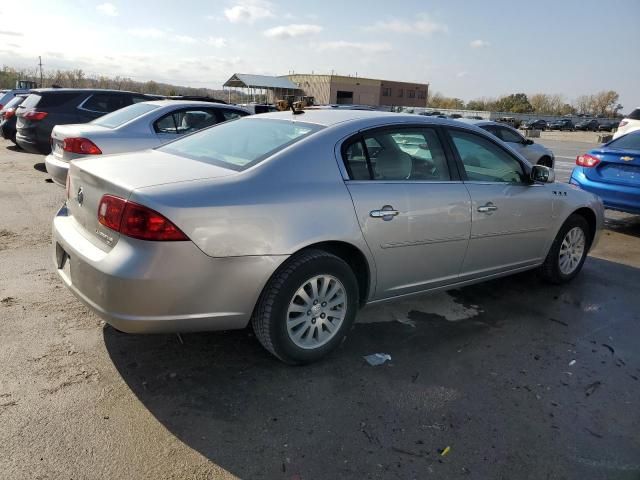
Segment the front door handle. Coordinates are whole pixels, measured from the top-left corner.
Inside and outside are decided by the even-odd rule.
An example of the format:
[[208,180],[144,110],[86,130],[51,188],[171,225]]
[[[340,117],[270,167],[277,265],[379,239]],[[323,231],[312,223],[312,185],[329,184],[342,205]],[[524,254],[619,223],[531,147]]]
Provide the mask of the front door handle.
[[477,207],[477,211],[481,213],[490,213],[497,210],[499,208],[491,202],[489,202],[483,206]]
[[370,213],[370,217],[375,218],[380,218],[385,221],[389,221],[399,214],[399,212],[389,205],[385,205],[379,210],[372,210]]

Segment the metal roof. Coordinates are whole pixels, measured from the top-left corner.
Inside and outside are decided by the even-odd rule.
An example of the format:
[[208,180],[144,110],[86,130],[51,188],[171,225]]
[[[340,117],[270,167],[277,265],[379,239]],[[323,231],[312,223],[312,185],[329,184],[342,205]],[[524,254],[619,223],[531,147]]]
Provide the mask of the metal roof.
[[230,79],[225,82],[223,86],[228,87],[253,88],[276,89],[282,89],[299,90],[298,86],[286,77],[278,77],[262,75],[243,74],[235,73]]

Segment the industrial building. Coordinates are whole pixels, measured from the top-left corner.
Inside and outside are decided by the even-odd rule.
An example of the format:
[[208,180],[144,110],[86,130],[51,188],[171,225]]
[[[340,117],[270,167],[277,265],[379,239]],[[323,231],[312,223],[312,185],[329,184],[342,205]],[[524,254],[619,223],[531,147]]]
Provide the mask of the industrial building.
[[350,76],[306,74],[292,74],[284,76],[270,76],[242,74],[236,73],[224,84],[224,88],[239,88],[249,94],[254,100],[272,103],[286,95],[290,95],[300,98],[305,96],[314,98],[316,104],[352,104],[389,107],[426,107],[428,95],[428,84],[384,80]]

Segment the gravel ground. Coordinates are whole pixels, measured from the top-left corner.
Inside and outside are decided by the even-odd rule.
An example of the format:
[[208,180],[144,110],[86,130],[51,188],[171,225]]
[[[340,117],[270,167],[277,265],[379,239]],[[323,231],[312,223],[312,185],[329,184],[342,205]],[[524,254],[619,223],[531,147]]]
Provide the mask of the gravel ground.
[[[553,287],[540,283],[533,274],[524,274],[464,289],[363,310],[348,340],[326,361],[300,369],[284,366],[265,353],[249,331],[199,334],[144,336],[122,334],[107,326],[66,291],[54,273],[50,243],[50,220],[63,199],[64,191],[46,180],[41,156],[27,154],[0,140],[0,465],[0,479],[167,479],[258,478],[270,479],[397,478],[639,479],[640,475],[640,355],[636,342],[640,335],[640,218],[611,215],[607,230],[580,277],[569,286]],[[361,356],[376,352],[390,353],[393,361],[377,368],[366,365]]]

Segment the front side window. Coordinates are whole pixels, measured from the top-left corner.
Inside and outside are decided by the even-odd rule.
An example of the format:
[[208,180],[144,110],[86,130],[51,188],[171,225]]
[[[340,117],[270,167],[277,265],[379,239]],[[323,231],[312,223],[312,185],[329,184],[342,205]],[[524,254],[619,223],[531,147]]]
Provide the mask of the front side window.
[[352,180],[407,181],[447,181],[451,179],[444,151],[435,130],[428,128],[404,128],[379,130],[367,133],[348,144],[343,153],[343,158]]
[[526,176],[523,168],[519,161],[504,150],[489,140],[475,134],[458,130],[450,130],[451,137],[462,162],[469,181],[513,183],[525,183]]
[[270,119],[246,118],[235,121],[222,123],[216,126],[185,137],[159,148],[158,150],[229,169],[237,171],[242,171],[260,162],[287,147],[309,136],[323,128],[319,125],[295,121]]
[[224,119],[224,121],[233,120],[240,118],[247,115],[245,113],[240,111],[223,109],[221,112]]

